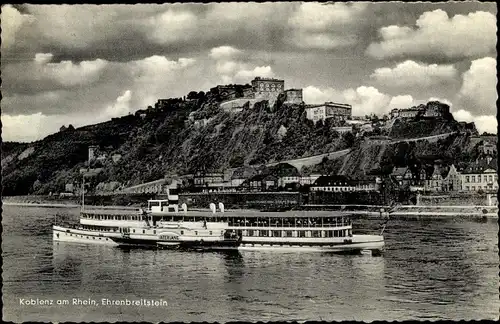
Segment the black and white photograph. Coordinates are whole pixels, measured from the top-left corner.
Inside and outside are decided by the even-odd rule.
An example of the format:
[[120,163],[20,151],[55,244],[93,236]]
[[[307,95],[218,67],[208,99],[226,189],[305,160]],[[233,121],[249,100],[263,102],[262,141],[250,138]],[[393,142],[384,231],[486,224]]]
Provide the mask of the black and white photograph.
[[1,48],[2,320],[8,322],[243,322],[499,320],[498,176],[497,147],[497,6],[495,2],[464,1],[434,2],[304,2],[206,2],[142,4],[3,4],[1,8]]

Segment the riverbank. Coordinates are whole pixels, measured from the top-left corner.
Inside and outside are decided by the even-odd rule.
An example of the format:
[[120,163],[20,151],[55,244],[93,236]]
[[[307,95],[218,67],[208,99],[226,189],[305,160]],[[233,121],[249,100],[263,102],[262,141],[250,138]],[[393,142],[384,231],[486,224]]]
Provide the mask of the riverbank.
[[[412,206],[408,205],[399,207],[389,215],[391,219],[414,220],[437,219],[479,219],[498,218],[498,208],[489,206]],[[388,208],[384,206],[348,205],[305,205],[295,210],[308,211],[334,211],[341,214],[352,215],[357,218],[370,219],[381,219],[380,208]],[[79,208],[82,206],[72,203],[38,203],[22,202],[24,203],[6,201],[2,203],[6,206],[31,207],[54,208]],[[86,205],[87,210],[136,210],[138,207],[126,206],[102,206]],[[255,211],[255,209],[225,209],[229,212],[236,212]],[[192,208],[191,211],[208,211],[208,209]],[[293,209],[289,212],[293,213]]]
[[[3,205],[7,206],[30,207],[54,208],[81,208],[81,205],[70,203],[36,203],[38,202],[31,203],[3,202]],[[136,210],[138,207],[124,206],[102,206],[86,205],[86,209],[90,209],[93,210],[97,209],[110,210]]]

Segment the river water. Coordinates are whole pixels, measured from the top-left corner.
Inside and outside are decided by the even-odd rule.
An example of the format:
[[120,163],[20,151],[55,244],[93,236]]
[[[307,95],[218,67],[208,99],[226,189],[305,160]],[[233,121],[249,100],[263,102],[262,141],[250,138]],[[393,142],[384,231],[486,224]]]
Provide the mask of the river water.
[[[352,320],[367,321],[377,320],[494,319],[499,318],[498,239],[498,224],[496,219],[484,221],[444,220],[420,221],[390,221],[385,229],[386,251],[382,257],[360,256],[345,256],[317,253],[244,252],[236,253],[208,253],[144,250],[125,250],[114,247],[52,242],[51,227],[56,212],[66,212],[77,218],[78,210],[72,209],[4,206],[2,218],[3,294],[3,319],[9,321],[151,321],[219,321],[323,320],[330,321]],[[122,301],[144,299],[163,302],[161,306],[102,305],[102,299]],[[355,234],[378,232],[379,222],[362,220],[354,224]],[[53,305],[26,305],[35,299],[53,301]],[[71,305],[82,300],[95,300],[97,305]],[[58,305],[66,300],[70,305]]]

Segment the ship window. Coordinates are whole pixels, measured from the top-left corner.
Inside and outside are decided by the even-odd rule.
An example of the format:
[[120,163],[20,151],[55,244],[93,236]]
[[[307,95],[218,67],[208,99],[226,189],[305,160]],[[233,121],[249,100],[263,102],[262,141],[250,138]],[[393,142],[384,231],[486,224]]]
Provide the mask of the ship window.
[[135,233],[135,229],[133,229],[133,233]]
[[95,237],[92,238],[95,240]]
[[298,231],[298,237],[305,237],[305,231]]
[[320,237],[320,231],[312,231],[312,237],[317,237],[315,238]]
[[156,234],[156,230],[153,230],[153,234]]
[[198,235],[198,231],[195,231],[195,235]]
[[212,231],[209,231],[209,235],[212,235]]
[[269,231],[267,230],[260,230],[259,232],[259,236],[264,237],[268,237],[269,235]]
[[292,237],[293,235],[293,231],[285,231],[285,236],[288,237]]
[[184,233],[183,229],[182,231],[181,229],[180,234],[183,235]]
[[272,236],[275,237],[281,237],[281,231],[279,231],[273,230],[272,232]]
[[248,234],[246,235],[250,236],[254,236],[254,231],[252,230],[248,230]]
[[334,237],[339,237],[339,231],[338,230],[334,230],[333,233],[334,233]]
[[145,230],[143,230],[142,232],[144,235],[145,231]]

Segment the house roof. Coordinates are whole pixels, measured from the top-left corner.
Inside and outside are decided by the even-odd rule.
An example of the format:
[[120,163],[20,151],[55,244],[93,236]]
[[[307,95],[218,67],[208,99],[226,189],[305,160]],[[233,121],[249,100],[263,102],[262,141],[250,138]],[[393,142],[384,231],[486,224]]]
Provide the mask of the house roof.
[[314,182],[313,186],[338,186],[349,185],[353,185],[356,183],[347,177],[342,175],[331,175],[329,176],[321,176]]
[[408,167],[396,167],[398,168],[394,168],[391,174],[393,176],[403,176],[406,172],[408,169]]
[[351,180],[358,182],[372,182],[376,181],[377,178],[379,178],[379,176],[375,175],[359,174],[361,175],[358,175],[354,178]]
[[242,166],[244,167],[240,167],[235,170],[234,171],[231,177],[231,179],[246,179],[251,177],[255,175],[257,172],[254,168],[247,166]]
[[258,174],[247,180],[251,182],[256,181],[263,181],[272,180],[276,181],[277,179],[277,177],[273,175],[269,174]]
[[490,161],[489,160],[489,164],[487,159],[482,159],[478,160],[475,162],[468,165],[462,173],[465,174],[473,174],[482,173],[486,170],[491,169],[497,171],[497,159],[495,158]]
[[443,178],[444,178],[447,176],[448,172],[448,168],[444,166],[436,165],[433,166],[433,171],[431,175],[430,179],[435,176],[439,176]]

